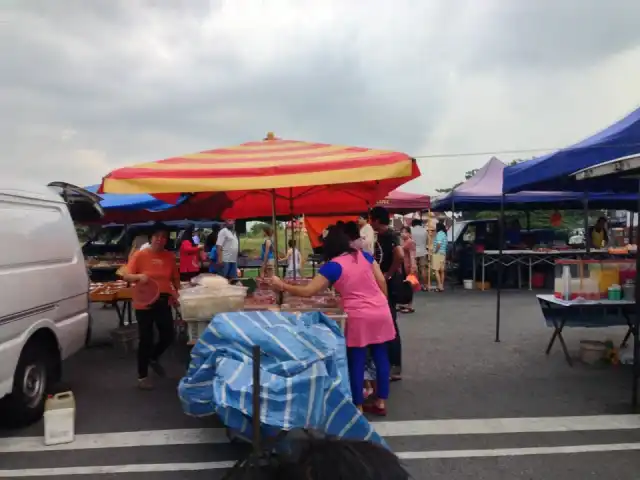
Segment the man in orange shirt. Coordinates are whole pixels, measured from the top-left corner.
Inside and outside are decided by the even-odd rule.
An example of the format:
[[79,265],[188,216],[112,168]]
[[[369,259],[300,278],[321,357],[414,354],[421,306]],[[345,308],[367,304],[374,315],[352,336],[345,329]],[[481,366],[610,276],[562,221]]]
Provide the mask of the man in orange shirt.
[[[151,282],[157,284],[159,295],[156,301],[148,305],[134,302],[139,335],[138,358],[138,387],[147,390],[153,387],[148,377],[148,370],[150,366],[157,375],[163,377],[167,374],[158,361],[163,352],[170,346],[174,338],[174,331],[172,305],[177,301],[180,284],[179,274],[175,254],[165,249],[168,238],[168,230],[161,224],[156,224],[151,238],[150,247],[135,253],[128,263],[126,273],[123,277],[126,281],[145,284]],[[158,331],[159,337],[158,341],[155,345],[153,332],[154,324]]]

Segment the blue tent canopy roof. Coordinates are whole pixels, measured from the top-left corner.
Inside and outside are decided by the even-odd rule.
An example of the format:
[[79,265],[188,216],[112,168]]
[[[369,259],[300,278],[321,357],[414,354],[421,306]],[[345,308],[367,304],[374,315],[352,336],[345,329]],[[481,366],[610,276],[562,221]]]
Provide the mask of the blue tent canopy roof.
[[[148,194],[99,194],[102,199],[100,206],[106,210],[112,209],[131,210],[163,211],[173,207],[183,202],[185,198],[182,198],[176,205],[163,202]],[[96,193],[100,185],[92,185],[84,188],[89,192]]]
[[[542,191],[559,190],[579,191],[586,187],[570,175],[578,171],[610,160],[640,153],[640,107],[625,117],[602,131],[572,146],[559,151],[508,167],[504,171],[504,181],[503,186],[505,194],[528,190]],[[610,191],[610,186],[605,183],[599,186],[596,182],[589,185],[589,191]]]

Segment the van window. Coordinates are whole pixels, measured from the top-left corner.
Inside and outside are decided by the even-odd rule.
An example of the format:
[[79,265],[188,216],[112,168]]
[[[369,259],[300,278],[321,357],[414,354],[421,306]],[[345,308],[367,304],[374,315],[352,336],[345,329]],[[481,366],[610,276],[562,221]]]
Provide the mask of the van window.
[[25,202],[0,196],[0,235],[3,239],[3,244],[9,246],[10,252],[3,256],[3,266],[25,265],[41,263],[71,262],[79,249],[79,243],[69,240],[75,240],[69,229],[73,228],[72,223],[64,220],[64,204],[37,202]]
[[476,225],[474,224],[469,224],[463,235],[463,242],[470,243],[471,243],[475,242],[476,238]]

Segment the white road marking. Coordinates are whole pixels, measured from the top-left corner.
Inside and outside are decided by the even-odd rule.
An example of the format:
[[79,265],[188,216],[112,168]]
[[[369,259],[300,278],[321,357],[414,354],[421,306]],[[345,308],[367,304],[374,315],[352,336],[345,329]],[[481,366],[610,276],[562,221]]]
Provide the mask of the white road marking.
[[[619,444],[585,445],[574,446],[544,447],[492,449],[474,450],[455,450],[433,451],[403,452],[396,453],[400,459],[407,461],[416,460],[460,458],[503,457],[582,453],[607,452],[640,450],[640,443],[622,443]],[[15,477],[30,477],[53,476],[86,475],[163,472],[196,471],[222,469],[229,469],[235,462],[199,462],[193,463],[138,464],[124,465],[94,466],[28,469],[0,470],[0,478]]]
[[[536,418],[470,419],[430,420],[387,422],[374,422],[375,430],[383,437],[444,435],[560,432],[640,429],[640,415],[607,415],[599,416],[546,417]],[[123,432],[76,435],[75,442],[47,447],[43,444],[43,437],[18,437],[0,438],[0,453],[35,452],[83,450],[127,447],[208,444],[228,443],[225,428],[209,428],[207,429],[191,429]]]
[[605,444],[587,445],[544,447],[514,448],[472,450],[425,451],[409,452],[401,452],[396,454],[403,460],[439,459],[450,458],[469,458],[523,456],[582,453],[629,451],[640,450],[640,443],[621,443],[619,444]]
[[478,434],[531,433],[576,431],[591,431],[640,429],[640,415],[603,415],[597,416],[542,417],[538,418],[507,418],[473,419],[429,420],[386,422],[377,422],[373,424],[377,432],[383,437],[443,435]]
[[205,429],[184,429],[104,433],[105,434],[85,434],[77,435],[72,443],[47,446],[43,444],[43,437],[18,437],[0,438],[0,453],[35,452],[42,452],[66,450],[66,451],[128,447],[206,444],[213,444],[228,443],[225,429],[219,428],[207,428]]

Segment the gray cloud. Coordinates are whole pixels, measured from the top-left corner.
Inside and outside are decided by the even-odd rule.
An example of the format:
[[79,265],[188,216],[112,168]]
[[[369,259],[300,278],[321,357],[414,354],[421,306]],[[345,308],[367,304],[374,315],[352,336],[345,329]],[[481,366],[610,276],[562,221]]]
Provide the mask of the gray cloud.
[[[61,179],[79,183],[94,183],[111,169],[118,166],[262,138],[267,130],[288,138],[398,149],[414,155],[561,144],[577,139],[636,106],[640,33],[630,22],[640,17],[640,8],[630,1],[607,2],[573,0],[536,2],[408,0],[393,3],[381,1],[206,1],[190,0],[133,2],[106,0],[52,2],[45,0],[20,0],[4,8],[0,47],[4,70],[0,80],[0,136],[5,153],[0,164],[6,173],[31,176],[41,181]],[[453,183],[465,170],[482,164],[487,157],[422,161],[424,177],[409,187],[420,192]],[[609,87],[613,78],[627,77],[628,83],[618,80],[614,92]]]

